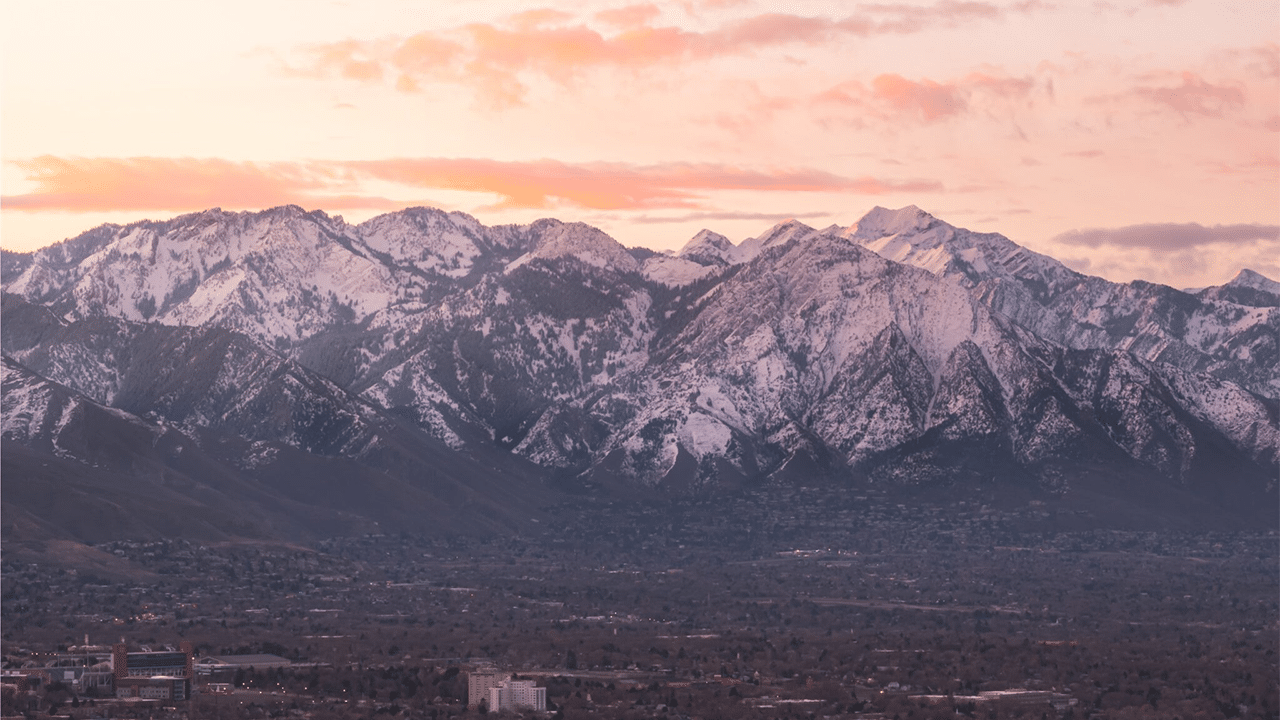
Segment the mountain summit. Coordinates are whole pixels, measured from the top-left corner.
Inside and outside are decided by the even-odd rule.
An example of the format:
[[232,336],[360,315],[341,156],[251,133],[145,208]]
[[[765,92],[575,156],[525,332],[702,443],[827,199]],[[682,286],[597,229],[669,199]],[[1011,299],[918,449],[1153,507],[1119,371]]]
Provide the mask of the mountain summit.
[[[415,207],[355,225],[292,206],[255,213],[202,212],[166,221],[104,227],[31,254],[4,253],[3,351],[6,360],[5,443],[30,456],[93,463],[48,417],[50,396],[64,407],[105,408],[139,427],[168,428],[209,451],[208,483],[274,483],[283,469],[309,467],[316,488],[288,485],[289,503],[331,498],[308,512],[334,523],[336,506],[360,507],[360,521],[405,525],[402,508],[437,501],[445,507],[489,507],[484,516],[517,527],[525,503],[549,487],[659,489],[679,494],[780,482],[876,483],[886,487],[952,487],[997,482],[1062,497],[1084,487],[1194,498],[1249,515],[1274,506],[1280,386],[1280,309],[1274,281],[1246,270],[1229,284],[1192,293],[1145,282],[1119,284],[1081,274],[1000,236],[957,228],[917,208],[873,209],[852,226],[817,229],[791,219],[738,244],[705,229],[672,255],[627,249],[595,227],[551,220],[489,228],[466,214]],[[382,497],[363,506],[334,498]]]

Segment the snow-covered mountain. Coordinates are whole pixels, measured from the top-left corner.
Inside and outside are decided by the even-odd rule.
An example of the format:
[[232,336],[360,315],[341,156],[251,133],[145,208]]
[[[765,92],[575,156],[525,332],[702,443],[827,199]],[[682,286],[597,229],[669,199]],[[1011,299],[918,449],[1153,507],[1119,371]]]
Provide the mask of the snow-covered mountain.
[[[675,255],[626,248],[595,227],[553,220],[489,228],[468,215],[414,207],[353,226],[321,213],[285,207],[257,213],[209,211],[158,223],[106,226],[33,254],[4,253],[4,353],[21,367],[97,403],[195,435],[204,430],[243,441],[242,471],[268,446],[398,474],[425,458],[460,457],[443,494],[486,496],[497,508],[512,496],[511,482],[493,482],[473,462],[508,464],[510,478],[532,469],[544,477],[712,492],[719,486],[785,479],[843,478],[899,485],[1010,481],[1061,494],[1084,476],[1147,476],[1171,491],[1214,497],[1215,479],[1228,472],[1245,497],[1273,497],[1276,490],[1280,307],[1276,283],[1248,270],[1228,284],[1191,293],[1142,282],[1119,284],[1083,275],[1002,237],[955,228],[916,208],[874,209],[854,225],[817,230],[792,219],[738,245],[711,231],[700,232]],[[5,438],[26,443],[11,419],[37,412],[5,399]]]
[[[1147,360],[1234,381],[1271,398],[1280,398],[1280,308],[1273,302],[1278,284],[1247,269],[1224,288],[1211,288],[1194,295],[1166,286],[1144,282],[1116,283],[1072,271],[1052,258],[1027,250],[1000,235],[976,233],[953,227],[912,206],[895,211],[877,207],[844,233],[849,238],[891,260],[920,267],[969,289],[991,308],[1043,338],[1072,348],[1123,350]],[[1241,302],[1245,293],[1253,300]]]

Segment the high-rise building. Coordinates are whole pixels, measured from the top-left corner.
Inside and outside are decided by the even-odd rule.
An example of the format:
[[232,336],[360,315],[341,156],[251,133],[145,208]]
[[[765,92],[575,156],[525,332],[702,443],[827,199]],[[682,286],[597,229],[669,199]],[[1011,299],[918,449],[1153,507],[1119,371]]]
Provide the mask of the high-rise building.
[[508,681],[511,677],[510,673],[502,673],[491,667],[476,669],[468,675],[468,707],[477,707],[481,701],[488,701],[490,696],[490,689],[497,687],[501,682]]
[[489,710],[496,711],[529,709],[536,711],[546,711],[546,688],[535,686],[533,681],[515,680],[504,680],[496,687],[491,688],[489,692]]

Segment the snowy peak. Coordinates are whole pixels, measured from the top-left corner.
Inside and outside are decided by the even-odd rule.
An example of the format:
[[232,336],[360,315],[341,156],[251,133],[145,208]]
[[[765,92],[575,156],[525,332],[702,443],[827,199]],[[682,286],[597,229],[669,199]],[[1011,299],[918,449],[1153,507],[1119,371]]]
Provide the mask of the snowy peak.
[[817,230],[795,219],[789,219],[779,223],[762,235],[744,240],[738,247],[740,261],[749,261],[766,249],[783,245],[793,240],[805,238],[817,234]]
[[1054,259],[1031,251],[998,234],[974,232],[953,226],[912,205],[896,210],[876,207],[841,235],[887,259],[921,268],[969,287],[975,287],[985,281],[1015,281],[1033,288],[1035,294],[1041,295],[1078,282],[1081,277]]
[[477,258],[483,254],[491,243],[482,226],[475,218],[460,212],[446,212],[432,208],[417,207],[375,217],[358,226],[359,235],[371,250],[386,255],[396,264],[408,264],[422,271],[457,278],[469,274]]
[[967,261],[979,260],[979,265],[986,266],[985,258],[979,259],[971,246],[963,248],[955,247],[956,229],[914,206],[908,206],[897,210],[876,207],[858,222],[843,233],[847,238],[888,259],[926,269],[936,275],[943,275],[949,264],[965,250],[969,250]]
[[566,223],[538,221],[531,229],[540,229],[533,249],[507,266],[509,272],[535,258],[548,259],[573,257],[589,265],[602,269],[609,269],[624,273],[635,273],[640,271],[640,264],[623,246],[610,236],[598,229],[580,222]]
[[164,222],[104,228],[21,260],[3,305],[3,353],[18,364],[6,369],[5,430],[29,440],[34,428],[61,427],[68,404],[21,372],[22,368],[104,405],[285,452],[404,470],[416,479],[450,448],[462,487],[478,487],[492,476],[457,458],[521,456],[559,476],[669,484],[674,490],[783,476],[792,467],[908,483],[1037,477],[1050,490],[1065,487],[1083,463],[1114,463],[1117,472],[1141,471],[1184,487],[1233,472],[1260,486],[1275,475],[1280,307],[1264,304],[1276,283],[1253,272],[1196,296],[1149,283],[1118,284],[1084,276],[999,236],[956,228],[915,207],[874,209],[851,228],[816,229],[790,219],[739,245],[704,229],[676,255],[628,250],[597,227],[551,219],[487,228],[468,215],[416,207],[356,225],[291,206],[258,213],[203,212]]
[[850,229],[850,236],[863,240],[869,240],[906,233],[919,233],[940,222],[933,216],[913,204],[896,210],[876,206]]
[[738,249],[727,237],[707,229],[702,229],[678,251],[677,256],[704,265],[728,265],[737,263]]
[[67,267],[64,248],[87,244],[78,239],[61,248],[38,251],[23,274],[5,289],[50,306],[72,318],[104,316],[174,325],[215,324],[239,330],[269,342],[301,339],[339,320],[354,320],[388,304],[394,294],[391,273],[341,220],[290,205],[254,213],[230,213],[215,209],[182,216],[166,222],[142,222],[123,227],[99,228],[110,233],[90,244],[97,249]]
[[1233,287],[1244,287],[1263,291],[1271,294],[1280,295],[1280,282],[1275,281],[1255,271],[1245,268],[1226,284]]
[[1231,280],[1223,285],[1186,291],[1206,301],[1216,301],[1257,308],[1280,308],[1280,284],[1253,270],[1243,269]]

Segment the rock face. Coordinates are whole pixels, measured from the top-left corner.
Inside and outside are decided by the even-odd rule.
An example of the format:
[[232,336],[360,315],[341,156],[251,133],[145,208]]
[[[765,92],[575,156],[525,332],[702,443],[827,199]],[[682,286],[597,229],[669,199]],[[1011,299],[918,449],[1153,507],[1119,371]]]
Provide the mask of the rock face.
[[[628,250],[596,228],[546,219],[524,226],[486,227],[467,215],[416,207],[351,226],[321,213],[286,207],[258,213],[207,211],[166,222],[104,227],[30,255],[4,254],[3,353],[22,383],[50,383],[87,401],[190,436],[216,433],[238,473],[263,464],[254,454],[286,453],[403,480],[423,461],[451,469],[447,482],[415,491],[476,499],[503,517],[506,498],[539,493],[537,479],[663,487],[675,492],[714,492],[717,487],[773,480],[857,479],[894,485],[960,484],[1001,479],[1061,493],[1083,474],[1140,475],[1170,489],[1214,497],[1215,479],[1228,472],[1239,497],[1274,498],[1277,468],[1280,302],[1277,283],[1248,270],[1226,285],[1190,293],[1148,283],[1118,284],[1076,273],[1003,237],[957,229],[914,207],[873,210],[852,227],[817,230],[792,220],[739,244],[704,230],[674,256]],[[5,442],[36,448],[29,420],[45,412],[5,393]]]

